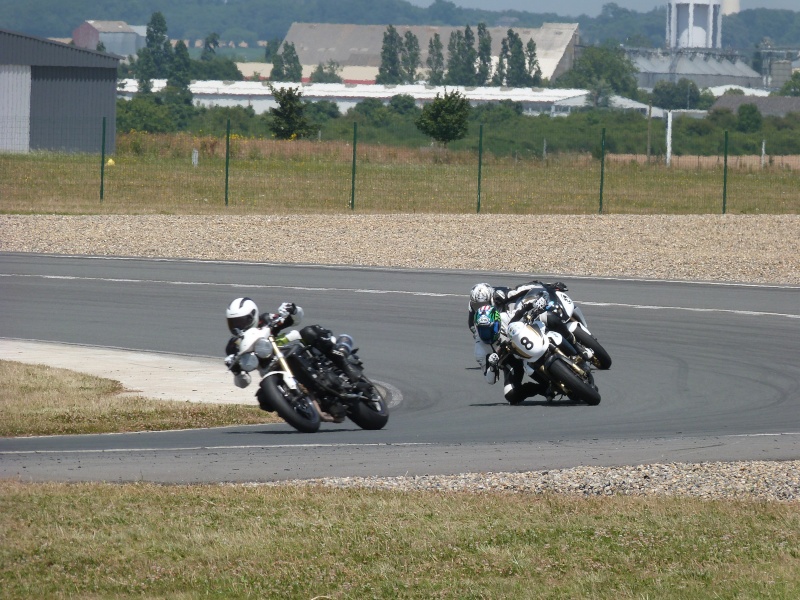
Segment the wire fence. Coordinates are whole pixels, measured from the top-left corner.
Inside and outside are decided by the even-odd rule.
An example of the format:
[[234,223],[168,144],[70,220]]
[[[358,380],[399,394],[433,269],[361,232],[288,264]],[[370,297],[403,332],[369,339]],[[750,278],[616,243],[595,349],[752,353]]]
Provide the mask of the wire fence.
[[25,144],[26,127],[12,128],[4,121],[0,123],[0,137],[14,141],[14,147],[0,148],[0,210],[5,213],[126,213],[205,214],[366,213],[655,214],[753,213],[796,214],[800,211],[800,156],[769,155],[770,139],[764,139],[759,152],[745,155],[741,150],[752,147],[752,136],[726,131],[713,144],[716,154],[688,155],[679,142],[667,153],[661,131],[653,137],[600,127],[590,130],[562,131],[555,137],[528,131],[515,136],[489,124],[472,124],[467,138],[441,148],[416,130],[353,124],[347,136],[286,141],[246,138],[229,128],[224,135],[116,133],[114,148],[106,147],[100,135],[92,152],[65,152],[70,137],[80,137],[89,125],[98,132],[97,123],[63,123],[35,148]]

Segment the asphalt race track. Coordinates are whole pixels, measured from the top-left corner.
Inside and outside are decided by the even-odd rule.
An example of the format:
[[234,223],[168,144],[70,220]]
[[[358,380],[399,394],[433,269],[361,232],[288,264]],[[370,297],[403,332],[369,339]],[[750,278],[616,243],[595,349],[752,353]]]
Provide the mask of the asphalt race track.
[[[513,285],[526,279],[514,274],[195,261],[100,258],[0,253],[0,338],[36,340],[221,358],[227,337],[223,311],[233,297],[251,296],[262,311],[276,308],[282,300],[294,301],[305,307],[305,324],[316,322],[354,337],[369,376],[392,389],[395,406],[385,430],[364,432],[351,423],[325,424],[317,434],[300,434],[284,424],[156,433],[0,439],[0,476],[25,480],[202,482],[259,481],[330,476],[386,476],[553,469],[571,466],[800,458],[800,287],[561,277],[615,363],[609,371],[595,374],[603,400],[598,407],[534,400],[515,407],[503,402],[501,385],[487,386],[473,359],[472,338],[466,326],[467,291],[477,281]],[[552,281],[554,276],[535,273],[530,276]]]

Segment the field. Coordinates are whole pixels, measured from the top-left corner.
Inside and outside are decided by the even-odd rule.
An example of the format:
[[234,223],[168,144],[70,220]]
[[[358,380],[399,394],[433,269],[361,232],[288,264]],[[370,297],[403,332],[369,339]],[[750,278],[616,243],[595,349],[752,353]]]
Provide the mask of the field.
[[227,157],[225,139],[184,135],[162,136],[134,133],[119,135],[116,152],[105,165],[98,155],[70,155],[54,153],[0,154],[0,211],[7,214],[204,214],[381,213],[627,214],[795,214],[800,212],[800,170],[794,157],[773,157],[761,169],[759,157],[730,157],[726,174],[719,157],[674,157],[670,168],[657,156],[647,165],[645,156],[609,155],[604,165],[590,155],[550,155],[545,159],[483,156],[479,165],[476,153],[427,147],[414,149],[364,143],[358,144],[354,164],[352,144],[335,142],[255,140],[232,136]]

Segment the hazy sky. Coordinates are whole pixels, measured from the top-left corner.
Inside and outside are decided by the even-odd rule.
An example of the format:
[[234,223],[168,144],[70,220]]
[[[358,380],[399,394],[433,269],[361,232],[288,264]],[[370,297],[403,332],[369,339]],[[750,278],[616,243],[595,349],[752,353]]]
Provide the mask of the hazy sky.
[[[491,10],[517,10],[535,13],[553,13],[563,16],[577,16],[583,14],[594,17],[599,14],[603,5],[611,3],[612,0],[560,0],[556,3],[539,0],[493,0],[489,3],[484,0],[448,0],[459,6],[467,8],[485,8]],[[758,8],[781,9],[800,11],[800,0],[739,0],[741,10]],[[658,6],[668,4],[667,0],[613,0],[620,7],[626,8],[640,12],[648,12]],[[420,6],[429,6],[434,0],[408,0],[413,4]]]

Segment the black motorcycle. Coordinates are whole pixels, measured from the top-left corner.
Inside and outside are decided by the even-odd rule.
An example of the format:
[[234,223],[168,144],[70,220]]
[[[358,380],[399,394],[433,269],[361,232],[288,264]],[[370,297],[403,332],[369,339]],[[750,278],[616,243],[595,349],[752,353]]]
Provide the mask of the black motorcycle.
[[299,432],[315,433],[323,421],[340,423],[347,417],[362,429],[379,430],[388,423],[389,411],[383,393],[363,372],[363,364],[354,348],[346,354],[350,374],[357,373],[359,377],[354,381],[326,355],[317,348],[304,342],[297,331],[290,331],[286,335],[274,336],[267,330],[252,329],[244,334],[239,347],[242,349],[228,366],[247,373],[257,371],[262,376],[256,396],[261,409],[276,413]]

